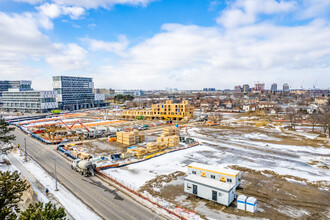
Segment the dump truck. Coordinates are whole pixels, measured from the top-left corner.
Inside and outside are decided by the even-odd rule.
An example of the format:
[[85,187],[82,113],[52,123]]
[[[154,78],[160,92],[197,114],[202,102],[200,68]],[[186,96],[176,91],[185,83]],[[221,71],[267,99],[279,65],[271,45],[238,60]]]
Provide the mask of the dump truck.
[[89,176],[94,176],[94,171],[96,167],[95,163],[94,165],[90,160],[88,160],[77,159],[72,162],[71,167],[72,169],[78,172],[82,175]]

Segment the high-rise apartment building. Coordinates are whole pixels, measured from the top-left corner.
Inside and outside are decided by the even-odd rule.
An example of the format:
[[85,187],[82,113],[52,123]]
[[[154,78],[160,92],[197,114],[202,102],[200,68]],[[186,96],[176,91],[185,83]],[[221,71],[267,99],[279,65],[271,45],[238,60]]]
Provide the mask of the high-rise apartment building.
[[248,93],[250,89],[248,84],[244,84],[243,87],[243,93],[247,94]]
[[254,91],[259,92],[264,92],[265,91],[264,87],[265,89],[265,84],[263,83],[256,83],[254,89]]
[[284,84],[283,85],[283,92],[287,92],[285,93],[290,92],[290,88],[288,84],[286,83]]
[[53,90],[57,92],[57,96],[56,100],[59,104],[59,108],[66,110],[74,110],[86,108],[98,107],[103,104],[103,100],[96,100],[93,91],[94,86],[92,78],[84,77],[60,76],[53,76]]
[[234,88],[234,92],[237,93],[241,93],[241,91],[242,89],[240,85],[236,85]]
[[277,84],[275,83],[274,82],[271,86],[271,90],[270,88],[271,92],[277,92]]

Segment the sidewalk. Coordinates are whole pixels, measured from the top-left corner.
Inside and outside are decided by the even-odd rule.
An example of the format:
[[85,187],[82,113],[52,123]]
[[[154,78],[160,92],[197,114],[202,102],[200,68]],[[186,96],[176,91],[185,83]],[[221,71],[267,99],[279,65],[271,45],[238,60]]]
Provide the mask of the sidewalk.
[[[33,189],[33,192],[35,196],[36,196],[38,200],[44,203],[46,203],[50,201],[57,206],[62,206],[53,195],[53,194],[49,192],[47,197],[45,194],[45,188],[35,177],[35,176],[30,173],[24,166],[20,161],[18,161],[16,157],[11,153],[7,155],[7,156],[10,161],[21,173],[30,183]],[[74,218],[66,211],[67,216],[65,217],[69,220],[74,220]]]

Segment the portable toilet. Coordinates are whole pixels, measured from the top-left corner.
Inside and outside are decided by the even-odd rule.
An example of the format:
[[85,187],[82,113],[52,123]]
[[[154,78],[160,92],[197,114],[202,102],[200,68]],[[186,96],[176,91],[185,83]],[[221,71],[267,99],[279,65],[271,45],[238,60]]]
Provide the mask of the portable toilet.
[[242,210],[244,210],[245,212],[246,208],[246,204],[247,196],[243,195],[239,195],[237,199],[237,209]]
[[257,199],[253,197],[249,197],[246,201],[246,211],[248,211],[254,213],[256,212],[257,208]]

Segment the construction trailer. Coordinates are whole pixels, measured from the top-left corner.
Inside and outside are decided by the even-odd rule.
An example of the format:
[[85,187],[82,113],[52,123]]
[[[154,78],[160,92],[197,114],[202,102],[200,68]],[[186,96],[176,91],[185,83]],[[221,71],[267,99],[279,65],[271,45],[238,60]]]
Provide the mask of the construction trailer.
[[188,175],[195,175],[204,178],[208,179],[212,179],[225,183],[229,183],[235,186],[235,188],[240,185],[241,178],[241,174],[240,171],[235,170],[218,166],[214,166],[198,163],[191,163],[188,167]]
[[223,205],[228,206],[233,202],[236,196],[236,187],[231,183],[223,182],[213,179],[203,177],[195,175],[188,175],[184,180],[184,191],[187,193],[195,195],[198,197],[206,199]]

